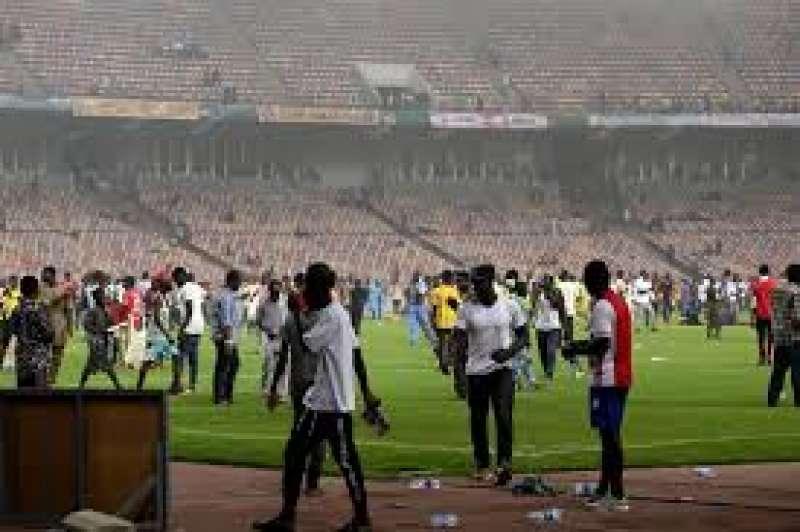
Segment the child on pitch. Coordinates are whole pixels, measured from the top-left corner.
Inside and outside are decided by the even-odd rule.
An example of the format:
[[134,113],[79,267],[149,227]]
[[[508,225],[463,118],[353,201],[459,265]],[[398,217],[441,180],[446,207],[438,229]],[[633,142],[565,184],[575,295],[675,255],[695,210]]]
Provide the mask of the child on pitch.
[[317,356],[317,367],[313,383],[306,393],[304,400],[305,409],[293,429],[285,448],[283,483],[283,507],[275,519],[254,522],[253,530],[273,532],[289,532],[295,530],[296,510],[307,460],[310,454],[323,440],[328,442],[347,485],[354,511],[354,518],[339,530],[343,532],[367,532],[371,530],[365,487],[359,456],[353,439],[352,414],[355,408],[354,365],[354,352],[356,337],[347,311],[331,297],[336,285],[336,273],[326,264],[318,263],[309,266],[305,280],[305,301],[310,311],[318,313],[315,323],[303,335],[303,341],[310,352]]
[[121,389],[114,367],[111,351],[113,340],[113,322],[105,307],[105,299],[104,290],[96,288],[92,293],[94,305],[84,316],[83,322],[88,348],[88,358],[80,379],[78,388],[82,390],[90,376],[101,371],[107,374],[117,391]]
[[623,484],[623,455],[621,431],[627,396],[632,383],[632,332],[630,311],[625,301],[620,295],[609,288],[610,276],[606,264],[601,261],[592,261],[585,267],[584,280],[587,290],[594,300],[590,316],[590,339],[585,341],[573,341],[564,348],[571,355],[588,355],[591,387],[589,392],[591,425],[599,432],[602,450],[601,476],[597,491],[588,504],[594,507],[602,507],[616,511],[628,511]]

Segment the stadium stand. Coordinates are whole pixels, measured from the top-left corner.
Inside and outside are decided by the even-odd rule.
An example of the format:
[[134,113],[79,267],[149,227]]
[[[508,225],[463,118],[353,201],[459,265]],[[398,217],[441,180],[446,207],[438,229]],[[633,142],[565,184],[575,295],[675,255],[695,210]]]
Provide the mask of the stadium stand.
[[0,275],[16,274],[22,271],[35,271],[47,264],[57,265],[61,269],[81,274],[93,269],[99,269],[118,275],[157,269],[172,264],[189,264],[202,278],[218,278],[221,272],[162,236],[145,232],[115,220],[112,215],[96,205],[87,194],[77,192],[74,187],[63,182],[29,182],[3,183],[0,187],[0,200],[4,206],[2,218],[3,226],[0,236],[3,260],[0,264]]
[[192,242],[213,254],[247,271],[260,271],[271,268],[280,273],[292,272],[314,260],[325,259],[343,274],[365,278],[377,275],[387,279],[407,278],[415,269],[422,271],[437,271],[444,267],[444,261],[431,253],[419,248],[378,219],[369,215],[348,192],[339,193],[323,190],[274,188],[257,181],[222,185],[202,180],[191,180],[178,184],[149,186],[146,181],[140,183],[142,199],[150,207],[186,227]]
[[[34,75],[47,95],[98,95],[169,100],[290,103],[329,106],[375,105],[379,100],[355,73],[357,63],[412,65],[428,85],[431,104],[437,109],[487,109],[511,106],[545,112],[677,112],[731,111],[743,103],[742,110],[797,111],[800,100],[800,54],[796,36],[800,33],[800,15],[796,0],[769,0],[755,3],[744,0],[708,0],[677,8],[661,1],[505,0],[478,8],[470,1],[455,19],[449,2],[352,0],[314,1],[194,0],[128,2],[121,0],[1,0],[0,5],[0,49],[13,49],[13,59]],[[21,90],[8,66],[0,62],[0,90],[13,93]]]

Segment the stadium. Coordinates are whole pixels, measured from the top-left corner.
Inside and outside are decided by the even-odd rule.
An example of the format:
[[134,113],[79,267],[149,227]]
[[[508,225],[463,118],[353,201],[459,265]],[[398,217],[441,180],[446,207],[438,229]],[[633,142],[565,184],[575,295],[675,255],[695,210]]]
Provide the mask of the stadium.
[[[800,5],[799,0],[494,0],[0,0],[0,334],[4,359],[0,388],[0,530],[107,530],[60,524],[66,515],[89,509],[138,523],[138,530],[239,531],[282,508],[281,470],[290,469],[289,434],[302,418],[287,389],[270,396],[280,353],[292,351],[288,336],[266,329],[271,301],[290,314],[305,308],[314,263],[325,262],[336,274],[334,305],[353,325],[357,399],[351,415],[373,521],[344,530],[427,530],[456,524],[462,530],[522,530],[551,525],[564,530],[800,530],[797,487],[800,397],[800,324],[782,316],[794,311],[793,265],[800,262]],[[627,494],[597,512],[573,493],[574,482],[595,482],[608,450],[589,409],[593,358],[571,353],[595,347],[597,302],[609,299],[617,327],[628,307],[633,380],[625,416],[623,445]],[[484,472],[474,422],[477,381],[467,305],[477,313],[486,264],[493,265],[494,299],[517,301],[526,323],[506,327],[514,360],[495,362],[512,376],[513,416],[493,397],[489,438],[492,455],[502,454],[503,425],[513,432],[513,482],[500,482],[510,462]],[[343,455],[327,453],[320,497],[300,497],[296,530],[332,530],[349,513],[348,492],[337,477]],[[41,306],[58,322],[31,387],[18,380],[30,346],[18,315]],[[86,369],[105,370],[94,337],[102,337],[120,393],[99,373],[78,389]],[[588,293],[587,264],[600,260],[609,276],[602,293]],[[236,344],[229,395],[219,391],[220,362]],[[85,326],[97,308],[108,322],[100,335]],[[776,389],[778,367],[791,374],[797,389]],[[446,271],[454,275],[452,296],[440,295]],[[39,277],[36,297],[19,293]],[[621,352],[618,327],[608,348]],[[375,430],[375,411],[391,425]],[[163,339],[163,351],[153,360],[150,350]],[[461,326],[471,342],[454,340]],[[194,286],[202,296],[182,295]]]

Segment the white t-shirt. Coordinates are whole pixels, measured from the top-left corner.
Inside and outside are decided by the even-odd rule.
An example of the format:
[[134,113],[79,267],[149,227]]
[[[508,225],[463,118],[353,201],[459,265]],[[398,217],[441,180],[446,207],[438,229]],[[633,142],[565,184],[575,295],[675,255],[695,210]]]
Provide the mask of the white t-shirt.
[[591,374],[590,385],[597,387],[614,386],[615,382],[616,320],[616,315],[612,306],[607,300],[601,299],[594,304],[591,313],[589,323],[591,338],[609,338],[609,348],[601,359],[590,358]]
[[182,316],[185,311],[186,301],[191,304],[191,317],[184,333],[191,335],[201,335],[204,331],[205,323],[202,306],[204,298],[204,291],[202,287],[196,283],[188,282],[177,290],[176,295],[176,301]]
[[539,331],[549,331],[561,329],[560,319],[558,309],[552,305],[551,301],[545,297],[543,293],[540,293],[535,310],[535,328]]
[[306,393],[304,403],[311,411],[322,412],[347,413],[355,410],[353,350],[356,345],[356,337],[347,311],[338,303],[332,303],[319,312],[315,323],[303,336],[306,345],[310,351],[318,357],[317,367],[313,384]]
[[748,295],[749,287],[748,283],[744,281],[740,281],[738,284],[738,288],[739,294],[738,294],[741,299],[745,299]]
[[577,302],[579,291],[579,284],[573,281],[566,281],[561,284],[560,289],[564,300],[565,314],[570,317],[574,318],[576,314]]
[[510,368],[512,364],[510,360],[499,365],[490,356],[499,349],[508,349],[512,344],[512,331],[526,324],[524,313],[518,303],[512,300],[498,297],[497,301],[491,306],[486,306],[476,302],[465,302],[459,310],[455,328],[463,330],[467,333],[468,342],[467,351],[466,374],[471,375],[487,375],[499,369]]
[[707,299],[707,293],[710,282],[708,279],[704,279],[698,286],[697,289],[698,299],[701,303],[705,303]]
[[636,279],[634,286],[634,301],[640,305],[650,305],[652,298],[652,283],[648,280],[641,277]]

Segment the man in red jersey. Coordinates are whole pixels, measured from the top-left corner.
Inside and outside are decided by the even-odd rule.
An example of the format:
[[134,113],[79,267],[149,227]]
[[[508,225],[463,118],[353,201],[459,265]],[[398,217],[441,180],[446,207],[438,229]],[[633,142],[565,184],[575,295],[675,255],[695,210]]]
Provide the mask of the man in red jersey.
[[751,290],[754,300],[753,316],[758,338],[758,365],[772,364],[773,345],[772,322],[772,293],[777,285],[777,281],[769,276],[769,267],[765,264],[760,266],[759,271],[759,278],[753,281],[751,285]]

